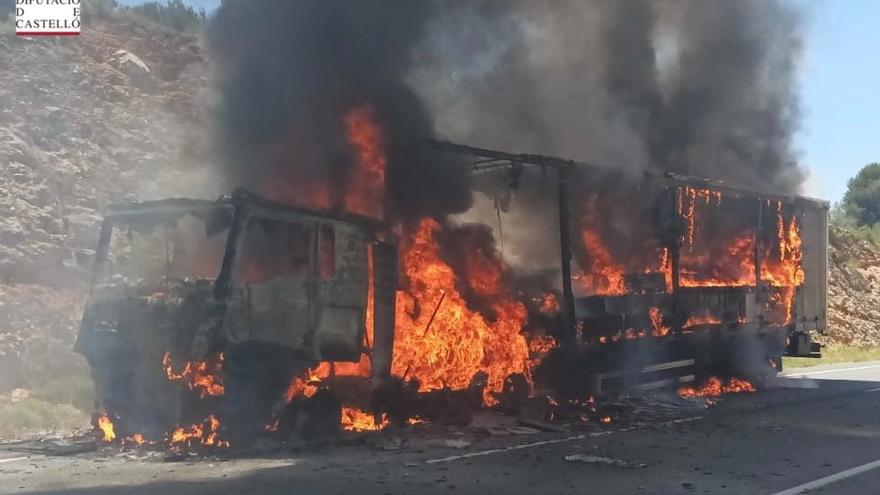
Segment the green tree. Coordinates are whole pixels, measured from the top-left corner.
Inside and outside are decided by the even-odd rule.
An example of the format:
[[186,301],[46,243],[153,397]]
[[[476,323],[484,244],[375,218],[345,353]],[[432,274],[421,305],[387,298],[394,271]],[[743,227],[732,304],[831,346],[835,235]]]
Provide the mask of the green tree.
[[880,222],[880,163],[876,162],[867,165],[860,170],[857,175],[850,179],[847,184],[847,189],[842,202],[842,206],[847,215],[851,216],[859,226],[870,226]]
[[170,29],[183,32],[196,32],[206,20],[206,15],[204,9],[198,11],[187,5],[181,0],[166,0],[164,3],[159,1],[154,0],[139,6],[130,7],[130,11],[140,14],[158,24]]

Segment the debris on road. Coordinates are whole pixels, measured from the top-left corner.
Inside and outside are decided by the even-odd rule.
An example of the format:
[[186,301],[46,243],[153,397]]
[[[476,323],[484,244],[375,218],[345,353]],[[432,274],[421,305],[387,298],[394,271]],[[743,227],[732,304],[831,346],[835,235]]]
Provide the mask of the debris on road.
[[2,444],[5,450],[29,453],[35,453],[53,456],[68,456],[86,453],[97,450],[97,445],[94,440],[39,440],[15,443]]
[[569,462],[577,462],[589,464],[609,466],[618,468],[633,469],[642,468],[646,467],[646,463],[637,463],[609,457],[583,454],[566,455],[564,459]]
[[462,438],[457,438],[455,439],[446,439],[441,442],[442,446],[458,449],[466,448],[472,444],[469,440]]

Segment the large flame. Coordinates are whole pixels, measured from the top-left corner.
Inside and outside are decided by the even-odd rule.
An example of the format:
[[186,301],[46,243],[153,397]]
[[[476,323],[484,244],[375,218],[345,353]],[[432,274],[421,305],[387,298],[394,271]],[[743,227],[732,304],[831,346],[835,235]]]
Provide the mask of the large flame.
[[771,286],[783,288],[772,296],[771,301],[783,310],[784,323],[790,322],[792,318],[792,304],[795,293],[795,287],[802,285],[805,277],[802,265],[803,255],[801,248],[802,242],[797,217],[793,215],[787,225],[783,215],[781,202],[776,202],[776,227],[777,241],[774,247],[776,252],[767,250],[762,257],[761,270],[761,280]]
[[[529,349],[525,338],[521,331],[527,318],[527,311],[522,303],[503,294],[497,294],[491,298],[493,319],[471,308],[458,289],[460,283],[467,283],[483,292],[497,292],[494,288],[498,278],[490,272],[485,279],[473,281],[460,281],[452,267],[441,256],[436,238],[443,227],[435,220],[423,219],[411,238],[404,240],[402,261],[406,285],[397,294],[396,325],[392,373],[407,379],[418,379],[421,392],[444,388],[465,389],[477,373],[484,372],[488,375],[488,384],[484,393],[484,403],[491,405],[496,403],[492,393],[501,392],[505,378],[514,373],[529,375]],[[483,270],[470,270],[477,277]],[[469,263],[480,263],[472,259]]]
[[[680,287],[755,287],[759,283],[772,289],[765,293],[765,319],[776,324],[789,323],[792,318],[794,296],[804,281],[802,243],[797,214],[785,211],[781,201],[764,200],[763,218],[773,215],[775,206],[775,230],[757,233],[744,217],[741,225],[724,222],[725,228],[734,227],[732,232],[719,232],[716,223],[725,196],[719,191],[685,186],[678,188],[676,211],[684,221],[678,254],[679,282]],[[610,248],[602,227],[605,220],[597,209],[598,195],[592,194],[580,210],[580,242],[587,259],[587,266],[572,277],[587,293],[597,295],[620,295],[634,291],[625,282],[625,273],[663,274],[667,292],[672,291],[673,273],[670,252],[667,248],[656,248],[655,258],[643,260],[624,259],[619,252]],[[718,315],[690,315],[683,327],[721,323]],[[669,330],[661,325],[662,317],[660,308],[651,308],[649,314],[655,336],[667,335]],[[756,259],[760,260],[760,269],[755,268]]]
[[[464,253],[462,260],[466,279],[462,280],[440,253],[437,236],[443,227],[434,219],[424,219],[400,241],[402,290],[398,291],[392,373],[403,378],[418,380],[422,391],[444,388],[465,389],[477,373],[484,372],[489,376],[484,398],[486,405],[495,403],[492,393],[502,391],[505,378],[514,372],[529,376],[529,349],[522,330],[527,318],[526,306],[507,294],[502,280],[505,267],[490,255],[478,252]],[[384,217],[385,179],[387,164],[385,135],[374,107],[368,104],[351,109],[343,121],[346,136],[355,154],[356,162],[341,186],[333,190],[320,181],[316,184],[298,183],[292,189],[272,183],[266,183],[269,195],[287,202],[317,209],[337,209],[377,218]],[[330,376],[368,376],[370,372],[369,356],[365,352],[358,363],[323,363],[309,372],[310,378],[295,377],[284,395],[288,401],[299,395],[311,395],[315,389],[313,384]],[[370,349],[373,339],[372,251],[368,251],[370,279],[365,325],[364,349]],[[462,287],[488,305],[477,310],[461,291]]]
[[680,260],[680,286],[685,287],[726,287],[749,286],[755,285],[754,257],[754,235],[750,232],[741,235],[728,242],[727,248],[697,254],[688,252],[682,253]]
[[348,189],[343,202],[347,211],[379,219],[383,217],[384,194],[386,163],[384,134],[376,119],[376,110],[371,104],[353,108],[346,116],[344,122],[349,141],[357,153],[357,165],[348,178]]
[[584,271],[571,277],[576,281],[590,294],[603,295],[618,295],[626,293],[627,289],[625,284],[623,267],[619,264],[606,246],[599,231],[600,219],[600,213],[597,205],[598,196],[594,194],[590,196],[584,207],[583,216],[583,226],[581,232],[581,239],[589,260],[589,266],[585,267]]
[[[366,104],[351,109],[344,118],[342,123],[347,140],[355,157],[354,164],[341,179],[325,177],[303,177],[301,171],[282,160],[263,179],[260,185],[260,193],[271,199],[316,210],[349,212],[381,220],[384,215],[386,169],[387,165],[385,136],[377,117],[377,111],[373,105]],[[278,152],[284,155],[290,150],[283,148]]]

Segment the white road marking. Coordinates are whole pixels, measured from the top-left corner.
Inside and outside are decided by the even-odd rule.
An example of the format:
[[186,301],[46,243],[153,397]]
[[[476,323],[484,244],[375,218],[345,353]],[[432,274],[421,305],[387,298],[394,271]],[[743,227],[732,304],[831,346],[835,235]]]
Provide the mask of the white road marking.
[[12,458],[0,459],[0,464],[5,463],[13,462],[31,459],[33,457],[29,456],[25,456],[21,457],[16,457]]
[[584,439],[590,437],[596,437],[611,433],[609,430],[603,432],[599,432],[587,434],[582,434],[561,439],[557,439],[523,444],[498,449],[494,449],[472,452],[464,454],[435,459],[426,460],[426,464],[430,464],[448,462],[456,460],[474,457],[483,456],[510,451],[540,446],[559,443],[567,442]]
[[[563,443],[580,440],[592,437],[598,437],[610,434],[616,432],[632,431],[636,427],[629,427],[616,430],[603,431],[577,435],[564,438],[522,444],[496,449],[477,451],[459,455],[450,456],[442,458],[432,459],[425,461],[426,464],[444,463],[468,458],[484,456],[518,450],[554,444]],[[657,424],[658,427],[689,422],[702,419],[702,415],[694,417],[679,419]]]
[[768,388],[793,389],[818,389],[819,385],[815,380],[807,378],[793,378],[786,376],[778,376],[768,385]]
[[876,392],[880,391],[880,387],[877,388],[869,389],[864,392]]
[[850,371],[855,371],[859,370],[880,368],[880,364],[872,365],[855,367],[838,369],[828,370],[815,371],[811,372],[809,371],[786,374],[784,376],[792,377],[797,376],[808,376],[824,374],[845,372]]
[[797,495],[813,489],[821,487],[880,467],[880,459],[875,461],[859,466],[806,483],[783,491],[777,492],[771,495]]

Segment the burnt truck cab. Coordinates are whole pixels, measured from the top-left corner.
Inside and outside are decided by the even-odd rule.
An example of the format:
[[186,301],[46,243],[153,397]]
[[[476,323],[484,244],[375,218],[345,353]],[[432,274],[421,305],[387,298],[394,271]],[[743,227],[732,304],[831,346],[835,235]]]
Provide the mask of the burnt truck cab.
[[[207,388],[201,395],[228,395],[236,388],[245,395],[232,398],[245,406],[261,398],[248,396],[256,387],[276,394],[296,372],[319,361],[358,361],[364,351],[368,307],[375,307],[371,372],[379,379],[390,371],[396,264],[396,251],[377,222],[357,216],[332,216],[269,201],[241,189],[212,201],[179,198],[114,206],[107,213],[101,227],[90,293],[75,348],[91,363],[100,407],[149,429],[183,418],[187,404],[174,380],[203,363],[205,374],[212,367],[222,367],[228,393],[212,393]],[[278,386],[253,382],[270,375]]]

